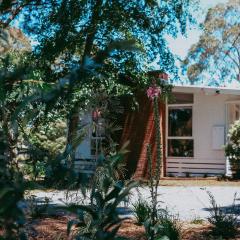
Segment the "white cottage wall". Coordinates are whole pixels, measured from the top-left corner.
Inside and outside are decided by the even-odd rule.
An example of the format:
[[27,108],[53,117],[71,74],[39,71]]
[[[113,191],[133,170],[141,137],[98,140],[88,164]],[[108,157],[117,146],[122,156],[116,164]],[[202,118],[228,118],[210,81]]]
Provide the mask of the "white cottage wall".
[[[187,176],[204,175],[208,176],[225,174],[226,170],[226,159],[224,153],[223,147],[218,149],[217,150],[213,148],[213,128],[217,126],[223,126],[225,132],[226,128],[226,101],[240,99],[240,97],[231,95],[223,94],[213,94],[215,93],[208,94],[200,91],[194,94],[193,113],[193,123],[194,153],[194,158],[181,158],[167,157],[166,161],[167,163],[166,169],[167,175]],[[224,139],[214,139],[224,143],[225,143],[226,131],[225,134],[219,134],[219,137],[224,138]],[[215,137],[217,136],[215,133]]]

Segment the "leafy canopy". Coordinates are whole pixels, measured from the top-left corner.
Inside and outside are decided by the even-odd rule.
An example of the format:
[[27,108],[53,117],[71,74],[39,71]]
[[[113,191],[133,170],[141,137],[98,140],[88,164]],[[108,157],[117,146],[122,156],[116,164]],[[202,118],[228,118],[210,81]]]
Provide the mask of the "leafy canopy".
[[156,0],[135,0],[131,1],[121,0],[93,0],[89,1],[69,0],[29,0],[25,5],[23,0],[11,5],[9,10],[2,17],[2,21],[7,21],[7,17],[15,12],[18,7],[23,6],[18,19],[20,27],[33,39],[36,44],[34,51],[37,69],[41,72],[41,77],[45,83],[56,83],[61,79],[70,80],[70,84],[65,87],[66,91],[57,91],[55,99],[51,98],[52,107],[56,103],[56,99],[63,98],[70,110],[69,117],[69,135],[68,142],[72,142],[77,130],[76,124],[77,118],[73,122],[73,115],[80,115],[76,109],[83,108],[92,90],[105,89],[108,94],[132,94],[136,88],[141,88],[147,84],[147,78],[142,72],[148,70],[146,66],[157,59],[161,70],[177,76],[177,69],[174,62],[174,58],[169,49],[164,36],[169,35],[176,36],[179,32],[184,33],[189,22],[192,22],[191,11],[194,2],[189,0],[160,1]]
[[[176,0],[172,1],[142,0],[127,1],[121,0],[110,1],[96,0],[92,1],[66,0],[30,0],[26,1],[6,1],[11,3],[1,6],[5,11],[1,18],[5,25],[8,19],[17,18],[16,13],[21,14],[19,20],[21,25],[30,36],[36,40],[38,46],[35,51],[44,56],[45,66],[49,67],[57,61],[58,69],[58,73],[65,74],[69,66],[77,62],[84,57],[94,54],[99,49],[103,49],[112,41],[118,39],[137,39],[139,45],[144,49],[144,53],[140,52],[134,54],[130,53],[122,53],[115,56],[115,63],[124,69],[124,63],[129,61],[132,57],[141,66],[153,61],[159,56],[159,65],[166,71],[176,71],[174,64],[174,58],[169,50],[164,37],[167,35],[177,36],[178,32],[184,33],[188,24],[192,19],[190,12],[190,8],[193,1],[186,0],[182,1]],[[51,80],[50,75],[47,80]]]
[[214,7],[209,9],[205,20],[203,24],[203,33],[200,37],[199,41],[191,47],[186,60],[184,62],[187,72],[188,77],[191,83],[203,83],[209,85],[226,85],[234,81],[240,81],[240,4],[240,0],[230,0],[225,4],[219,4]]

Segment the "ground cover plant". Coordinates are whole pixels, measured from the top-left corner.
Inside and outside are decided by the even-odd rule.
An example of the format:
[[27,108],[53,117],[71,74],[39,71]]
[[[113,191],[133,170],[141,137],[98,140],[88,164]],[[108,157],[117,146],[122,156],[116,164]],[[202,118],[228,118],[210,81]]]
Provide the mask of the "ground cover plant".
[[208,220],[212,225],[212,235],[224,238],[224,239],[233,238],[237,235],[238,231],[239,223],[238,219],[239,217],[239,207],[235,204],[236,199],[236,195],[235,194],[234,199],[232,205],[228,208],[230,209],[225,209],[217,204],[213,195],[209,192],[208,193],[211,205],[210,214],[210,218],[209,216]]
[[139,225],[143,225],[144,222],[149,218],[151,210],[149,205],[148,201],[145,200],[140,197],[137,202],[133,204],[133,208],[132,209],[134,213],[135,219],[136,217],[137,222]]

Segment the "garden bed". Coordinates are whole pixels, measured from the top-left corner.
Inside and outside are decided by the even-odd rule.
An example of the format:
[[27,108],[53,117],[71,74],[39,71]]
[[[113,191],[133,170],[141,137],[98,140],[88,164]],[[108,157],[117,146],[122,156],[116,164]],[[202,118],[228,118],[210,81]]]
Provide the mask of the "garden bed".
[[[49,217],[35,220],[33,222],[29,222],[28,227],[28,231],[30,236],[29,240],[53,240],[55,239],[64,240],[68,239],[69,240],[72,238],[67,238],[66,230],[68,220],[72,217],[66,216],[50,218]],[[218,238],[213,238],[209,235],[210,231],[210,226],[208,223],[204,222],[200,224],[194,224],[186,222],[182,222],[183,235],[182,240],[199,240],[214,239]],[[142,226],[138,226],[134,220],[125,220],[122,225],[119,231],[119,236],[127,237],[131,240],[146,240],[144,233],[144,229]],[[240,231],[238,235],[234,240],[240,240]]]

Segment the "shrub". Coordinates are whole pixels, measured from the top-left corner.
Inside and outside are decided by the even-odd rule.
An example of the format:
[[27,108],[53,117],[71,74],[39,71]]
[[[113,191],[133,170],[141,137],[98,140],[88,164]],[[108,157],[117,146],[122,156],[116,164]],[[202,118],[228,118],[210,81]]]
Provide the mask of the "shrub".
[[46,215],[49,205],[49,201],[50,201],[46,196],[43,200],[39,201],[36,197],[35,195],[31,195],[26,197],[26,200],[28,204],[28,209],[30,217],[33,218],[33,219],[42,217],[45,213]]
[[217,181],[226,181],[230,180],[230,177],[226,176],[225,174],[221,174],[221,175],[217,177]]
[[154,226],[151,225],[150,219],[147,220],[144,224],[146,232],[147,239],[151,239],[151,235],[153,231],[154,233],[154,240],[161,240],[165,239],[172,240],[179,240],[181,239],[182,231],[181,226],[177,217],[168,213],[166,210],[161,210],[158,214],[157,220]]
[[229,160],[231,168],[233,175],[234,178],[239,179],[240,179],[240,120],[234,123],[229,131],[228,138],[229,136],[229,142],[225,147],[225,153]]
[[76,184],[76,180],[77,178],[76,174],[74,170],[74,166],[72,163],[72,159],[68,158],[68,154],[63,154],[58,157],[48,162],[46,169],[46,174],[44,179],[45,183],[48,187],[65,188],[73,185]]
[[160,236],[164,236],[168,237],[169,240],[180,240],[181,238],[181,228],[178,221],[173,217],[165,217],[167,218],[163,218],[160,222],[160,226],[161,226],[159,233],[160,233]]
[[232,204],[229,209],[229,211],[225,210],[217,204],[213,195],[209,192],[208,193],[210,200],[210,202],[212,207],[210,212],[210,216],[208,220],[212,225],[212,233],[213,235],[225,238],[233,238],[237,234],[238,222],[238,217],[239,215],[237,210],[238,210],[235,204],[236,195],[234,196],[234,200]]
[[133,182],[126,186],[124,186],[123,182],[119,181],[113,188],[109,189],[106,195],[97,190],[93,193],[92,198],[92,204],[88,206],[84,205],[78,206],[78,219],[69,222],[68,227],[68,233],[69,235],[74,224],[77,228],[76,239],[93,240],[106,240],[115,239],[117,233],[123,219],[119,218],[117,207],[124,199],[129,193],[132,188],[137,185]]
[[2,235],[0,235],[0,240],[13,240],[17,239],[22,240],[27,240],[26,235],[24,230],[25,222],[25,213],[24,215],[25,204],[23,199],[24,191],[24,183],[21,175],[17,176],[14,180],[10,179],[8,174],[9,172],[5,169],[1,168],[2,166],[0,162],[0,226],[3,231]]
[[137,202],[133,204],[133,208],[134,216],[136,217],[137,223],[137,224],[141,225],[148,219],[150,215],[151,209],[147,201],[146,201],[141,198],[139,198]]
[[203,224],[204,220],[201,218],[197,216],[193,216],[195,217],[191,220],[191,224]]
[[[97,162],[97,168],[88,188],[90,195],[89,204],[85,204],[77,206],[78,219],[69,222],[68,227],[68,235],[72,234],[75,238],[73,239],[96,240],[112,240],[117,239],[117,233],[121,223],[124,219],[119,217],[119,213],[117,208],[122,201],[129,195],[132,188],[137,187],[138,183],[133,181],[125,182],[119,179],[121,173],[126,144],[118,153],[108,157],[100,156]],[[75,225],[75,230],[71,229]]]

